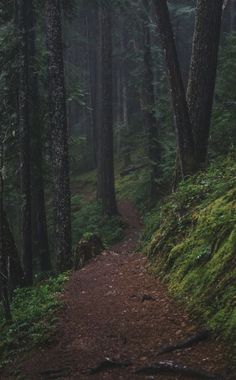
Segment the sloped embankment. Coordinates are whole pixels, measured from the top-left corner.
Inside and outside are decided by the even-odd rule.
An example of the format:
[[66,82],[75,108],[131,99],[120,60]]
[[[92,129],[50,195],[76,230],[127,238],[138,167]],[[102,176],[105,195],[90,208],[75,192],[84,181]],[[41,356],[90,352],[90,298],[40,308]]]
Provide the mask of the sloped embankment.
[[231,158],[221,163],[213,166],[206,172],[186,181],[180,185],[178,191],[170,196],[161,207],[154,210],[146,219],[146,229],[144,237],[146,244],[146,250],[151,262],[151,269],[168,284],[171,292],[181,299],[194,314],[209,325],[213,329],[235,344],[236,338],[236,174],[236,162]]

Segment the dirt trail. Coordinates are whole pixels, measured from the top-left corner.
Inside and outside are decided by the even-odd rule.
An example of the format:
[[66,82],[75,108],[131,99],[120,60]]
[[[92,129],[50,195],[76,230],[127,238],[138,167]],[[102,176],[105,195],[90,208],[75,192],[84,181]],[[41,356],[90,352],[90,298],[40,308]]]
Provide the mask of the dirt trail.
[[[25,379],[33,380],[38,379],[112,379],[155,379],[164,380],[183,379],[192,380],[195,378],[190,376],[162,374],[157,376],[135,375],[133,370],[159,360],[173,360],[180,363],[206,370],[212,373],[222,373],[226,365],[222,346],[211,338],[193,347],[173,353],[165,354],[156,360],[155,355],[162,346],[180,341],[198,331],[199,327],[192,323],[182,308],[177,306],[162,284],[147,273],[145,267],[146,259],[142,254],[134,253],[141,229],[141,225],[138,214],[127,200],[120,205],[120,212],[129,225],[126,231],[126,237],[123,242],[114,246],[111,251],[107,251],[87,265],[84,269],[72,275],[64,295],[65,307],[61,313],[58,328],[57,341],[43,350],[34,353],[22,366],[22,373]],[[125,368],[107,369],[90,376],[87,371],[105,360],[105,357],[120,362],[131,361],[132,365]]]

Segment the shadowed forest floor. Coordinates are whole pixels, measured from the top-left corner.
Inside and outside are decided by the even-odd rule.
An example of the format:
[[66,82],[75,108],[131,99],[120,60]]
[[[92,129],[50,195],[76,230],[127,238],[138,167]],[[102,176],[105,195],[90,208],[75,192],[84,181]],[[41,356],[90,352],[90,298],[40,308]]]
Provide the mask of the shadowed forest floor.
[[[135,252],[142,227],[136,211],[128,201],[124,201],[120,206],[120,212],[127,224],[126,234],[123,242],[113,246],[111,250],[104,252],[80,271],[72,274],[63,297],[65,305],[60,315],[56,339],[50,346],[32,354],[28,360],[21,365],[22,378],[31,380],[40,379],[154,379],[164,380],[183,379],[191,380],[196,378],[189,375],[184,377],[178,374],[162,374],[155,376],[134,374],[136,369],[161,361],[172,361],[206,371],[212,374],[224,373],[227,367],[224,347],[214,339],[210,338],[191,347],[157,357],[154,355],[164,346],[177,343],[198,332],[202,329],[192,322],[182,308],[177,305],[168,293],[164,285],[147,273],[146,266],[146,258],[141,254]],[[105,368],[104,362],[108,357],[115,364],[131,364],[122,368]],[[91,368],[96,369],[94,374],[88,373]],[[227,375],[223,375],[222,379],[228,379]]]

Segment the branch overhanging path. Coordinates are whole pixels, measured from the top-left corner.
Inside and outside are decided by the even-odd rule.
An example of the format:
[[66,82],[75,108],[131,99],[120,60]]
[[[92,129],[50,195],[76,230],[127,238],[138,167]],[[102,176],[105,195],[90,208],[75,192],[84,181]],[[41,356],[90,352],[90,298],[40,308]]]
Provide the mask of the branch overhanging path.
[[[201,337],[201,328],[192,322],[182,308],[175,303],[159,280],[154,278],[148,273],[146,268],[147,260],[145,256],[136,252],[142,227],[138,214],[129,201],[123,201],[120,205],[120,212],[127,224],[124,241],[112,247],[112,249],[104,252],[88,264],[81,270],[72,274],[63,297],[65,305],[59,316],[58,327],[54,342],[41,350],[29,355],[29,359],[21,363],[21,372],[25,379],[115,379],[157,379],[161,380],[182,379],[190,380],[203,378],[208,379],[231,379],[225,372],[226,366],[224,347],[212,337],[203,332]],[[157,355],[161,352],[161,358]]]

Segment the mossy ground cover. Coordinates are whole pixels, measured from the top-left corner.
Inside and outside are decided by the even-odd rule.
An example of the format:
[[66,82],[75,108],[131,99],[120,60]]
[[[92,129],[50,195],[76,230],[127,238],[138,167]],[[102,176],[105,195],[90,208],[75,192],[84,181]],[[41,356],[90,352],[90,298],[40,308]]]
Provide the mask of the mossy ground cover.
[[229,340],[235,348],[236,334],[236,173],[235,157],[232,157],[211,166],[207,172],[203,172],[193,178],[181,183],[176,193],[170,195],[162,206],[159,206],[146,216],[146,229],[144,235],[144,243],[145,249],[151,261],[151,270],[163,279],[169,286],[171,292],[184,303],[192,313],[216,332]]
[[14,293],[11,305],[12,317],[12,323],[5,323],[1,310],[0,313],[0,333],[1,337],[0,348],[0,368],[5,366],[15,359],[18,354],[49,343],[53,338],[55,329],[57,324],[57,312],[63,305],[60,299],[60,295],[68,278],[68,273],[64,273],[56,277],[52,277],[44,282],[36,284],[34,287],[30,288],[17,289]]

